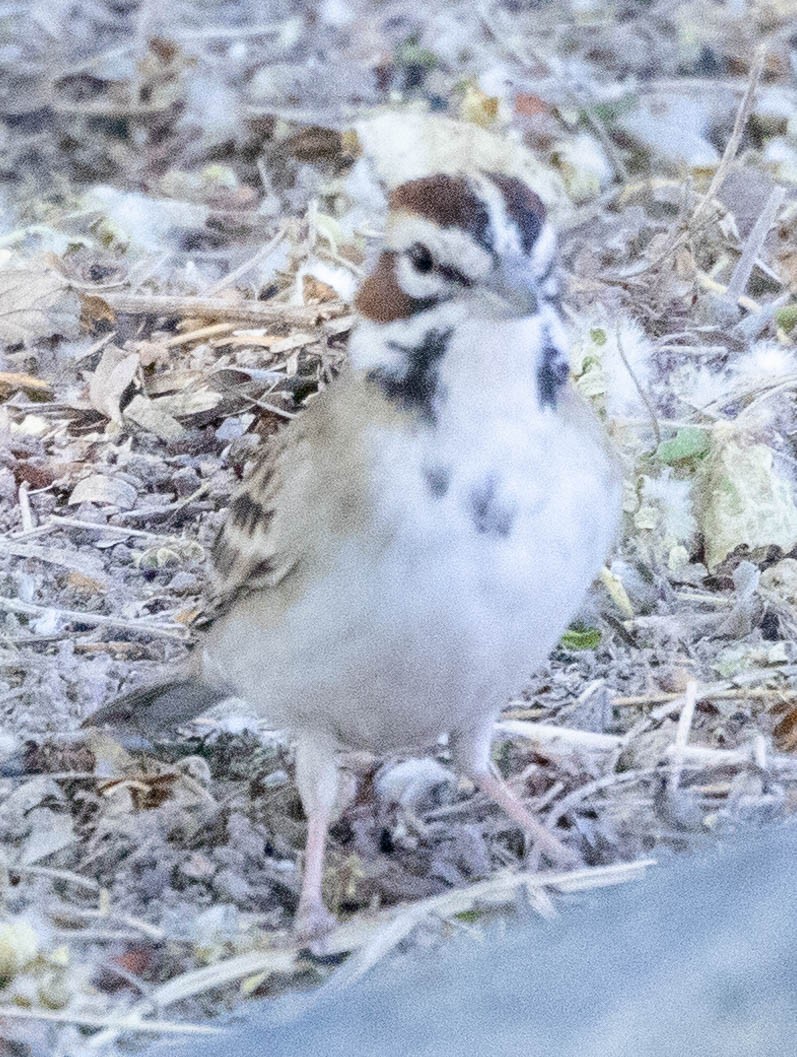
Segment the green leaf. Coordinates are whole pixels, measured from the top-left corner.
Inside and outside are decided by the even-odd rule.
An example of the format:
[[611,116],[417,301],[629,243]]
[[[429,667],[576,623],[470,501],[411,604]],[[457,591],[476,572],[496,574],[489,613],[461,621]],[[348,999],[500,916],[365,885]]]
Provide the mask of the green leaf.
[[607,335],[605,330],[601,328],[591,328],[589,334],[592,341],[596,346],[601,347],[605,345],[607,341]]
[[660,443],[656,452],[657,459],[666,464],[673,464],[691,459],[698,459],[703,457],[709,452],[710,442],[707,431],[696,427],[689,426],[678,430],[674,438]]
[[793,304],[782,307],[775,314],[775,318],[777,325],[787,333],[789,333],[797,327],[797,304]]
[[400,44],[396,50],[396,58],[401,65],[416,65],[428,70],[435,68],[439,61],[437,55],[427,48],[422,47],[417,37],[413,35]]
[[601,640],[601,633],[599,629],[595,628],[586,628],[580,629],[570,628],[562,634],[561,645],[565,648],[571,650],[589,650],[597,648]]

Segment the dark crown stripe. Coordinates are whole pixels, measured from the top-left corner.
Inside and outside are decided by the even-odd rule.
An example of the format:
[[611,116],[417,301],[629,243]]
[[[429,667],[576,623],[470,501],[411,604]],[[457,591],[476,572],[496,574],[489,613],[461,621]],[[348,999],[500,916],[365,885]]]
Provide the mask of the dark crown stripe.
[[488,173],[489,179],[500,189],[508,219],[516,226],[520,234],[523,251],[528,255],[534,246],[546,219],[546,210],[539,196],[529,188],[523,180],[497,173]]
[[472,236],[474,240],[491,253],[493,248],[493,237],[489,212],[485,203],[464,177],[442,174],[438,174],[407,182],[395,189],[390,196],[390,208],[403,209],[428,219],[444,227],[457,226]]

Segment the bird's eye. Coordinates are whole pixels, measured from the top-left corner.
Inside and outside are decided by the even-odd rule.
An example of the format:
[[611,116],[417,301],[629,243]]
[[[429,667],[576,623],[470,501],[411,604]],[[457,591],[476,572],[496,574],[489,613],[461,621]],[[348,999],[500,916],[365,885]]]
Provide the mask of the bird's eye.
[[427,274],[434,268],[434,261],[431,252],[426,246],[421,243],[415,243],[410,248],[408,252],[408,256],[416,271],[422,274]]

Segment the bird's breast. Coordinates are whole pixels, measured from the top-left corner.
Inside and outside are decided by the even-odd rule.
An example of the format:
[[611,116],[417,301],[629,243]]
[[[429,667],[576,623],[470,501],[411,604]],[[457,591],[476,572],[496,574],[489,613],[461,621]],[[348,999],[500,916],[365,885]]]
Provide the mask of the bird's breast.
[[427,744],[494,712],[545,658],[577,610],[612,541],[619,511],[619,485],[598,432],[566,417],[550,416],[535,430],[516,418],[474,421],[472,429],[446,435],[423,431],[372,428],[364,437],[370,488],[356,532],[330,533],[324,567],[308,580],[276,626],[236,624],[224,667],[235,667],[237,656],[259,656],[259,668],[241,665],[241,692],[281,725],[328,731],[344,745],[382,751]]

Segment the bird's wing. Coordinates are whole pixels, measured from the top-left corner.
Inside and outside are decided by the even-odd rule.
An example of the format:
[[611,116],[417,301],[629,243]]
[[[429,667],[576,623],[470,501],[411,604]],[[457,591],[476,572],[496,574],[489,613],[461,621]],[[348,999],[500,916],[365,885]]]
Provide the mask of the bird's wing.
[[252,471],[232,495],[226,518],[211,549],[211,575],[206,606],[193,622],[195,628],[206,629],[231,609],[240,598],[251,593],[275,587],[289,575],[297,559],[285,545],[283,526],[279,514],[281,499],[289,482],[291,465],[301,458],[307,445],[303,418],[296,421],[269,440]]
[[342,378],[314,399],[306,411],[268,442],[254,470],[233,494],[227,517],[212,548],[211,592],[205,609],[194,622],[194,627],[207,628],[248,595],[263,592],[269,604],[279,608],[291,592],[272,590],[279,585],[286,589],[295,577],[306,576],[329,562],[330,539],[357,531],[363,516],[363,502],[368,490],[367,461],[362,440],[362,426],[384,413],[368,389],[351,378]]

